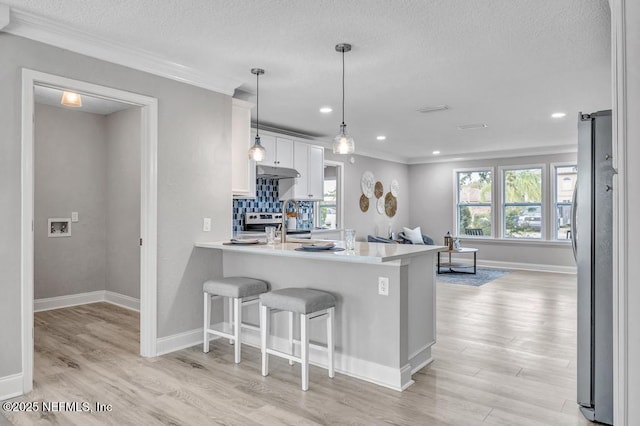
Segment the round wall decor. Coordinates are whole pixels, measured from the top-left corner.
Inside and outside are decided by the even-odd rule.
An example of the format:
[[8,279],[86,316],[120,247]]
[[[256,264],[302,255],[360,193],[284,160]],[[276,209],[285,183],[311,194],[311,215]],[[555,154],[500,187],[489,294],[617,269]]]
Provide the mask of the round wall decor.
[[363,193],[360,197],[359,203],[361,211],[363,212],[367,212],[369,208],[369,198],[364,194]]
[[385,211],[388,217],[392,217],[395,216],[397,209],[397,200],[395,196],[392,196],[394,195],[390,192],[386,194],[385,199]]
[[385,212],[385,201],[383,197],[381,197],[377,199],[376,208],[379,214],[384,214]]
[[375,184],[374,189],[374,194],[377,199],[381,198],[383,194],[383,184],[379,181],[378,180]]
[[374,185],[375,179],[373,173],[369,171],[365,171],[361,178],[361,187],[362,193],[368,198],[372,198],[374,191]]
[[396,197],[398,196],[399,189],[399,185],[398,181],[394,179],[394,180],[391,181],[390,187],[390,191],[393,196]]

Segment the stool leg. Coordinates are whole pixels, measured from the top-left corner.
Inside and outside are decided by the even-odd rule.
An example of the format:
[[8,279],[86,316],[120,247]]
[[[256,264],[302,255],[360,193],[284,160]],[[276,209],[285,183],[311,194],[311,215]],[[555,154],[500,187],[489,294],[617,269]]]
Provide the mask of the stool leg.
[[207,330],[210,328],[211,301],[211,297],[208,292],[204,292],[204,318],[203,331],[204,329],[203,336],[203,352],[208,354],[209,350],[209,335]]
[[328,374],[330,378],[335,378],[334,363],[334,318],[335,308],[329,308],[327,318],[327,340],[328,362]]
[[236,364],[241,362],[241,343],[240,336],[242,315],[241,298],[233,298],[233,302],[234,308],[233,307],[234,317],[234,335],[235,347],[234,360]]
[[[228,318],[230,329],[231,330],[233,330],[233,323],[234,325],[233,318],[233,310],[234,306],[233,302],[233,298],[228,298]],[[232,346],[234,344],[234,340],[229,338],[229,342]]]
[[262,375],[266,377],[269,373],[268,362],[267,343],[269,330],[270,315],[269,308],[260,304],[260,316],[261,338],[262,365]]
[[301,343],[301,359],[302,381],[302,390],[307,392],[309,379],[308,380],[309,372],[309,338],[308,333],[309,319],[307,315],[301,313],[300,317]]
[[[293,312],[289,312],[289,338],[290,354],[294,356],[294,349],[293,330],[294,314]],[[294,365],[294,364],[293,360],[289,360],[289,365]]]

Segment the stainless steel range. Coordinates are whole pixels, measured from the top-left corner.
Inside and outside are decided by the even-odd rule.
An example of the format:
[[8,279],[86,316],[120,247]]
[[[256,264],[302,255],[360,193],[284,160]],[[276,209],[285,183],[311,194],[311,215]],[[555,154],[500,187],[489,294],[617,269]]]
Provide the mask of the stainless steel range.
[[265,232],[265,228],[268,226],[274,226],[279,230],[281,226],[282,220],[282,213],[270,213],[248,212],[244,214],[244,231],[251,232]]
[[[274,226],[278,231],[281,229],[282,221],[282,213],[276,212],[269,213],[257,212],[248,212],[244,214],[244,232],[252,232],[261,233],[265,232],[265,228],[268,226]],[[310,230],[306,229],[287,229],[287,234],[289,235],[294,234],[301,238],[310,238]]]

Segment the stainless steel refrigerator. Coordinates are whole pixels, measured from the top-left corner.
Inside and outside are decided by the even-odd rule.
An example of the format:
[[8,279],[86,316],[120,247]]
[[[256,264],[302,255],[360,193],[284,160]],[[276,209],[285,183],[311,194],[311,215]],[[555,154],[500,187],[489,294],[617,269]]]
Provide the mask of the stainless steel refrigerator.
[[577,321],[577,401],[581,411],[587,419],[613,425],[613,315],[612,292],[613,268],[612,253],[613,211],[612,182],[614,171],[612,164],[612,123],[611,110],[586,114],[580,113],[578,124],[578,179],[573,203],[572,242],[577,264]]

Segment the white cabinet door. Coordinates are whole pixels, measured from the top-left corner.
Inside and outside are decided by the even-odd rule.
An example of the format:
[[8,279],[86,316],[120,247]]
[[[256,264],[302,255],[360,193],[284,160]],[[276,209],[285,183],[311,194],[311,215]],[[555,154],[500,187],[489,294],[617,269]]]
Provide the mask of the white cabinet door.
[[277,150],[276,145],[276,138],[272,136],[266,135],[260,135],[262,145],[265,149],[265,159],[260,163],[264,165],[273,167],[277,166],[277,158],[276,154]]
[[290,139],[280,137],[276,137],[276,167],[294,168],[294,141]]
[[309,145],[308,167],[307,171],[308,181],[308,191],[307,198],[313,200],[319,200],[323,199],[324,187],[324,148],[320,146]]
[[237,99],[232,99],[232,145],[231,149],[232,165],[232,195],[238,197],[255,197],[256,190],[255,162],[248,159],[248,151],[253,142],[251,138],[250,121],[253,104]]
[[300,177],[294,179],[293,192],[293,198],[299,200],[306,199],[308,184],[308,170],[307,172],[309,153],[308,149],[309,145],[299,142],[294,142],[294,168],[300,173]]
[[265,150],[265,159],[260,163],[266,166],[293,168],[293,140],[285,138],[271,136],[269,135],[261,135],[261,143]]
[[311,145],[301,142],[294,142],[294,162],[293,167],[299,172],[301,176],[295,179],[286,179],[280,180],[280,200],[292,198],[298,200],[321,200],[323,197],[324,175],[324,148],[320,146]]

